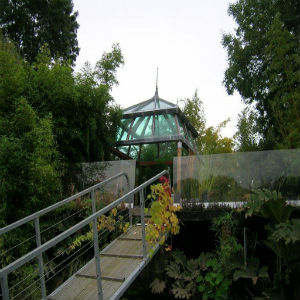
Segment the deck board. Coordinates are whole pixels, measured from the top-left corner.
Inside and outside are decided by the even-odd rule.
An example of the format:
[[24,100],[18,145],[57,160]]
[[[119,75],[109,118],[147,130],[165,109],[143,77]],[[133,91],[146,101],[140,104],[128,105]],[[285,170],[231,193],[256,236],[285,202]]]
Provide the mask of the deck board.
[[[114,294],[131,275],[138,269],[140,264],[143,262],[142,253],[141,226],[132,226],[129,230],[114,241],[100,253],[100,263],[102,280],[103,298],[109,300]],[[50,295],[47,300],[97,300],[97,287],[96,274],[95,259],[93,259],[82,268],[60,287]],[[119,257],[119,255],[133,256],[129,258]]]

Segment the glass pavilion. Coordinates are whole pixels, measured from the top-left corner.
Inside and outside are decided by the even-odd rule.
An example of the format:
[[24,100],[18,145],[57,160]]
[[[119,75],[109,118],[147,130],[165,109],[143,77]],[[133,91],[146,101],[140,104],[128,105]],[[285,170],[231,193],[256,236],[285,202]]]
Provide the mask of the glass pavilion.
[[196,152],[196,146],[194,140],[198,135],[195,129],[184,115],[178,106],[160,98],[156,86],[156,91],[154,96],[148,100],[124,109],[120,127],[118,132],[115,152],[119,157],[127,159],[136,159],[140,165],[145,165],[154,164],[158,160],[170,163],[174,156],[188,155]]

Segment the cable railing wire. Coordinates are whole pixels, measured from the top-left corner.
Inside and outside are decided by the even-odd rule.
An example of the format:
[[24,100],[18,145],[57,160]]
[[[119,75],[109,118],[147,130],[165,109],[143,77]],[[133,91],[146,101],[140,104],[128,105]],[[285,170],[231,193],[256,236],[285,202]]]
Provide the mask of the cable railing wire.
[[[26,299],[30,298],[28,297],[33,294],[35,292],[41,288],[40,284],[39,282],[39,286],[38,286],[27,295],[26,294],[25,299]],[[23,292],[24,291],[21,292],[18,294],[14,296],[13,297],[11,300],[17,299],[15,298]],[[28,300],[32,300],[32,298],[31,298]],[[39,281],[38,279],[37,281]]]
[[[39,277],[38,279],[37,279],[30,284],[18,293],[15,295],[14,296],[12,299],[14,299],[30,288],[30,287],[34,285],[41,280],[40,279]],[[11,290],[11,288],[8,289]]]
[[9,249],[4,251],[5,252],[1,253],[1,256],[3,256],[14,249],[23,244],[36,237],[36,235],[34,235],[29,238],[23,241]]
[[[59,221],[54,224],[51,225],[40,232],[40,234],[42,234],[47,231],[56,226],[60,224],[66,220],[85,210],[90,209],[89,207],[86,207],[82,209],[67,217]],[[27,242],[32,239],[36,238],[36,235],[32,235],[32,236],[16,245],[7,250],[5,250],[2,254],[1,252],[1,256],[3,256],[14,249]]]
[[[90,245],[87,249],[80,254],[75,257],[68,263],[62,268],[55,272],[51,277],[47,278],[45,282],[47,282],[53,278],[68,266],[72,263],[77,260],[85,253],[90,250],[93,246],[93,241],[91,241],[86,244],[82,246],[75,252],[70,255],[52,269],[56,269],[64,263],[84,249],[86,247]],[[98,237],[101,237],[100,238],[99,242],[109,235],[112,231],[106,228],[105,228],[99,232]],[[39,270],[37,269],[35,272],[27,276],[23,279],[10,288],[11,291],[14,288],[19,285],[27,279],[36,275],[37,275]],[[14,299],[35,284],[41,279],[39,278],[32,283],[13,297],[12,299]],[[116,226],[118,223],[125,222],[130,219],[129,218],[129,214],[127,213],[122,220],[118,220],[114,225]],[[46,263],[45,266],[49,265],[50,263],[60,256],[66,253],[66,251],[59,254],[55,257]],[[119,210],[115,217],[116,217],[126,210]],[[43,275],[46,279],[47,275],[48,275],[52,273],[52,271],[48,271],[47,273]],[[30,295],[34,292],[32,292],[28,295]],[[34,290],[34,291],[38,289],[39,287]]]
[[88,207],[86,208],[84,208],[67,217],[62,220],[61,220],[54,224],[41,231],[41,234],[60,224],[66,220],[85,210],[89,209]]
[[[59,221],[54,224],[53,224],[40,232],[40,234],[41,234],[47,231],[61,223],[70,218],[83,211],[84,210],[89,209],[87,208],[83,208],[82,210],[78,211],[75,213],[67,217],[62,220]],[[5,250],[2,254],[1,252],[1,256],[3,256],[14,249],[27,242],[32,239],[36,238],[36,235],[32,235],[32,236],[16,245],[7,250]]]

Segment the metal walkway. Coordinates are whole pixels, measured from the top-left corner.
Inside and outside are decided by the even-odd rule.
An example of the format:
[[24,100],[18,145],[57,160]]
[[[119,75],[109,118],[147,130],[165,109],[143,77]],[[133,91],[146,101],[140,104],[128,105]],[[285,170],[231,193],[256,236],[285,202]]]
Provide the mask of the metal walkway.
[[[141,226],[133,226],[129,231],[115,240],[100,253],[100,262],[102,286],[103,299],[118,299],[124,292],[143,269],[150,260],[149,255],[145,260],[143,257],[143,250]],[[46,298],[49,300],[91,300],[98,299],[97,280],[95,264],[95,259],[93,259],[63,284],[55,291]]]
[[[9,275],[27,263],[38,259],[41,299],[54,300],[114,300],[119,299],[151,259],[147,248],[145,232],[144,201],[144,194],[145,188],[153,183],[162,176],[167,175],[170,179],[168,171],[163,171],[138,187],[129,192],[100,210],[96,211],[95,191],[104,185],[122,176],[125,176],[129,190],[129,182],[127,174],[120,173],[77,194],[72,196],[12,224],[0,229],[0,235],[4,234],[24,224],[34,221],[36,244],[36,248],[3,268],[0,271],[1,288],[3,300],[10,300],[10,288]],[[94,258],[62,284],[54,291],[49,295],[47,295],[43,257],[43,253],[63,241],[89,224],[92,224],[93,232]],[[45,243],[41,245],[41,237],[39,219],[41,216],[85,195],[91,195],[92,214],[72,227],[63,232]],[[130,225],[129,230],[118,237],[100,252],[99,249],[99,240],[97,228],[97,218],[109,212],[118,206],[125,202],[129,210],[129,217]],[[133,196],[139,192],[140,204],[140,223],[135,226],[132,221]],[[159,247],[158,243],[153,249],[155,254]]]

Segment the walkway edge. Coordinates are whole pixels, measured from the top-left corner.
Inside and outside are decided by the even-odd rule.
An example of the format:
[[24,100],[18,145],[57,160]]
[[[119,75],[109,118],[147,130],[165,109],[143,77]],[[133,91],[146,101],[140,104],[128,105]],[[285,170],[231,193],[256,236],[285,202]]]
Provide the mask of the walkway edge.
[[137,277],[147,265],[155,254],[156,254],[159,249],[161,245],[158,243],[155,247],[152,255],[151,258],[149,254],[148,253],[147,259],[143,260],[135,270],[124,282],[116,292],[112,296],[109,300],[116,300],[120,299],[120,298]]

